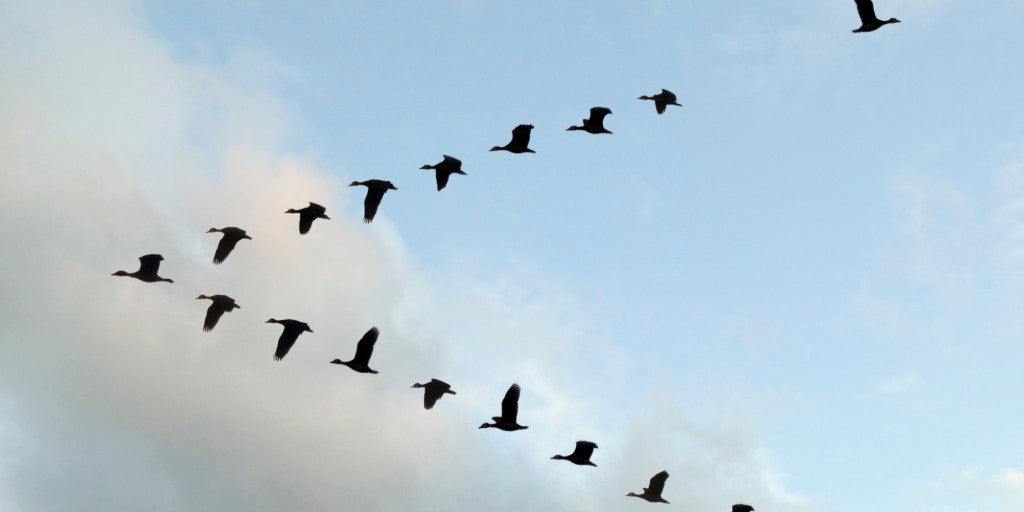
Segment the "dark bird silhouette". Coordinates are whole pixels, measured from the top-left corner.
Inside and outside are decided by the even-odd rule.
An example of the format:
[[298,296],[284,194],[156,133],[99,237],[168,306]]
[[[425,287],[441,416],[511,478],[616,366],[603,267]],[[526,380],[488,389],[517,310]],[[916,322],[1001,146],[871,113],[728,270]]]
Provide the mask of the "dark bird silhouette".
[[583,119],[583,126],[571,126],[565,129],[565,131],[582,130],[588,133],[592,133],[596,134],[601,133],[612,133],[604,128],[604,116],[612,113],[612,109],[603,107],[595,107],[590,110],[590,119]]
[[281,324],[284,328],[282,333],[278,340],[278,342],[274,357],[275,360],[281,360],[289,351],[296,341],[299,335],[304,332],[313,332],[306,323],[292,319],[276,320],[272,318],[265,323],[276,323]]
[[300,234],[308,234],[314,220],[320,218],[330,220],[329,216],[325,216],[326,208],[318,204],[311,202],[310,201],[308,206],[297,210],[293,209],[289,209],[284,213],[296,213],[300,214],[299,229]]
[[235,227],[226,227],[221,229],[215,228],[210,228],[207,233],[219,232],[223,234],[216,251],[213,260],[214,265],[222,263],[235,247],[238,242],[243,239],[252,239],[247,235],[245,230]]
[[390,181],[374,179],[363,181],[364,182],[354,181],[348,186],[354,186],[361,185],[366,186],[368,190],[364,203],[364,223],[370,223],[376,214],[379,205],[385,193],[389,190],[398,190]]
[[493,146],[490,151],[506,150],[512,153],[535,153],[535,151],[527,147],[529,143],[531,131],[534,125],[522,124],[516,127],[512,132],[512,139],[506,146]]
[[423,165],[420,169],[433,169],[436,173],[437,190],[439,191],[445,188],[451,174],[456,174],[467,175],[461,169],[462,161],[448,155],[443,155],[444,160],[434,165]]
[[664,488],[665,483],[669,475],[667,471],[662,471],[655,475],[650,479],[649,486],[645,488],[642,494],[637,494],[630,492],[625,496],[641,498],[649,502],[655,503],[659,502],[668,504],[669,502],[661,497],[661,494]]
[[497,417],[491,417],[495,423],[491,424],[485,422],[479,428],[496,428],[506,431],[514,431],[529,428],[526,426],[519,425],[516,420],[518,411],[518,402],[520,394],[520,388],[518,384],[513,384],[506,393],[502,403],[502,415]]
[[337,364],[346,365],[356,372],[377,374],[378,372],[368,367],[369,361],[372,355],[373,349],[379,335],[379,328],[373,327],[363,335],[357,344],[355,355],[351,361],[344,362],[339,359],[331,361],[332,364]]
[[424,388],[424,408],[430,410],[439,399],[445,394],[456,394],[456,392],[450,389],[450,385],[443,381],[436,379],[431,379],[431,381],[425,384],[415,383],[410,388]]
[[231,312],[234,309],[241,308],[241,306],[236,304],[234,299],[226,295],[217,294],[212,296],[200,295],[195,300],[208,299],[212,301],[211,305],[208,308],[204,323],[203,330],[208,332],[213,329],[222,315],[227,312]]
[[675,94],[663,88],[661,93],[651,96],[644,95],[639,97],[640,100],[653,100],[655,103],[656,110],[658,114],[663,114],[665,111],[668,105],[674,105],[682,107],[682,105],[677,102],[677,98]]
[[876,30],[884,25],[892,23],[898,23],[901,21],[893,17],[884,21],[877,18],[874,8],[872,0],[855,0],[856,5],[862,24],[860,27],[852,31],[853,33],[866,32],[870,32]]
[[755,510],[752,506],[744,504],[734,504],[732,507],[732,512],[751,512]]
[[170,283],[174,283],[172,279],[162,278],[157,275],[160,263],[164,258],[158,254],[149,254],[139,257],[140,265],[139,270],[131,273],[121,270],[115,272],[110,275],[115,276],[126,276],[135,278],[145,282],[158,282],[162,281]]
[[580,440],[576,442],[576,444],[574,452],[567,456],[557,455],[553,456],[552,459],[561,460],[567,460],[578,465],[584,465],[597,466],[589,460],[593,452],[598,447],[594,442]]

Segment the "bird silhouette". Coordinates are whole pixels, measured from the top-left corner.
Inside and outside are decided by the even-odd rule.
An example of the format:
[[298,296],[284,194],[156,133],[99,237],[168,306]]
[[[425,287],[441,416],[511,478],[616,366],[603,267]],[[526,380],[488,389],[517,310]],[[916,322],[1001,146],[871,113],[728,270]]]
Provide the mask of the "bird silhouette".
[[311,202],[310,201],[308,206],[297,210],[295,209],[289,209],[284,213],[296,213],[300,214],[299,223],[299,230],[300,234],[308,234],[314,220],[320,218],[330,220],[330,218],[325,214],[326,208],[318,204]]
[[625,495],[629,497],[637,497],[653,503],[670,503],[661,497],[661,494],[664,488],[665,483],[669,475],[667,471],[661,471],[655,475],[650,479],[649,486],[645,488],[642,494],[636,494],[632,492]]
[[751,512],[755,510],[752,506],[744,504],[734,504],[732,507],[732,512]]
[[164,282],[173,283],[173,280],[159,277],[157,274],[159,269],[160,263],[164,258],[158,254],[150,254],[139,257],[140,265],[139,270],[131,273],[121,270],[115,272],[110,275],[115,276],[126,276],[135,278],[144,282]]
[[569,456],[555,455],[551,459],[562,460],[567,460],[578,465],[584,465],[597,466],[589,460],[593,452],[598,447],[594,442],[580,440],[576,442],[575,450]]
[[243,239],[252,239],[247,235],[245,230],[237,227],[226,227],[221,229],[215,228],[210,228],[207,233],[219,232],[223,234],[215,253],[213,260],[213,264],[221,264],[231,252],[239,241]]
[[884,21],[877,18],[874,8],[872,0],[855,0],[858,13],[862,23],[860,27],[852,31],[854,33],[874,31],[887,24],[901,22],[894,17]]
[[437,190],[440,191],[445,188],[451,174],[456,174],[467,175],[461,169],[462,161],[448,155],[443,155],[443,160],[437,164],[433,165],[423,165],[420,169],[431,169],[435,170],[436,176]]
[[682,105],[677,102],[677,98],[675,94],[663,88],[661,93],[651,96],[644,95],[639,97],[640,100],[653,100],[655,103],[656,110],[658,114],[663,114],[665,111],[668,105],[674,105],[682,107]]
[[494,146],[489,151],[496,151],[503,150],[518,154],[521,153],[535,153],[535,151],[527,147],[529,143],[531,131],[534,125],[522,124],[512,130],[512,138],[510,142],[504,146]]
[[502,416],[492,417],[492,420],[496,423],[490,424],[485,422],[479,428],[496,428],[506,431],[514,431],[529,428],[526,426],[519,425],[516,420],[518,411],[518,402],[520,394],[520,388],[518,384],[513,384],[506,393],[502,403]]
[[299,335],[305,332],[313,332],[305,322],[291,319],[278,320],[271,318],[265,323],[276,323],[281,324],[284,328],[279,338],[274,357],[275,360],[280,360],[284,358],[296,341]]
[[612,134],[612,132],[606,129],[603,125],[603,121],[606,115],[611,114],[611,110],[605,107],[594,107],[590,109],[590,118],[582,120],[582,126],[570,126],[566,131],[582,130],[592,134],[596,134],[605,133]]
[[430,410],[439,399],[445,394],[456,394],[456,392],[450,389],[450,385],[443,381],[433,378],[427,384],[414,383],[410,388],[424,388],[424,408]]
[[203,330],[208,332],[214,328],[218,321],[224,313],[234,310],[242,307],[236,304],[235,300],[227,295],[218,294],[212,296],[202,295],[198,296],[195,300],[208,299],[212,301],[208,308],[204,323]]
[[364,203],[364,223],[370,223],[376,214],[377,210],[384,195],[388,190],[398,190],[390,181],[374,179],[363,181],[364,182],[354,181],[348,186],[355,186],[362,185],[367,187],[367,194]]
[[379,335],[379,328],[373,327],[364,334],[357,344],[355,355],[351,361],[344,362],[339,359],[335,359],[330,363],[345,365],[357,372],[377,374],[378,372],[368,367],[369,361],[372,355],[373,349]]

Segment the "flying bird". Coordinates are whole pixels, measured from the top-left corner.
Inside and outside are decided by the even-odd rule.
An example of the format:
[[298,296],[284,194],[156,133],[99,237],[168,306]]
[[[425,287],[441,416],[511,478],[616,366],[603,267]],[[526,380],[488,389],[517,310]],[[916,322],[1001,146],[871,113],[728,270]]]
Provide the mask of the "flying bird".
[[576,444],[574,452],[567,456],[559,455],[554,455],[551,459],[562,460],[567,460],[578,465],[584,465],[597,466],[589,460],[593,452],[598,447],[594,442],[580,440],[576,442]]
[[461,169],[462,161],[448,155],[443,155],[443,160],[437,164],[433,165],[423,165],[420,169],[433,169],[436,173],[437,190],[440,191],[445,188],[451,174],[456,174],[467,175]]
[[265,323],[276,323],[281,324],[284,328],[279,338],[274,357],[275,360],[281,360],[289,351],[296,341],[299,335],[305,332],[313,332],[305,322],[291,319],[278,320],[271,318]]
[[732,507],[732,512],[751,512],[755,510],[752,506],[744,504],[734,504]]
[[149,254],[139,257],[140,265],[139,270],[131,273],[121,270],[115,272],[110,275],[115,276],[126,276],[135,278],[145,282],[164,282],[173,283],[172,279],[162,278],[157,275],[160,263],[164,258],[158,254]]
[[603,121],[606,115],[611,114],[611,110],[605,107],[594,107],[590,109],[590,118],[582,120],[582,126],[570,126],[566,131],[582,130],[592,134],[596,134],[605,133],[612,134],[612,132],[606,129],[603,125]]
[[655,103],[656,110],[658,114],[663,114],[665,111],[668,105],[674,105],[682,107],[682,105],[677,102],[677,98],[675,94],[663,88],[661,93],[651,96],[644,95],[639,97],[640,100],[653,100]]
[[245,230],[237,227],[226,227],[221,229],[215,228],[210,228],[207,233],[219,232],[223,234],[215,253],[213,260],[213,264],[221,264],[231,252],[239,241],[243,239],[252,239],[247,235]]
[[330,218],[325,214],[326,208],[318,204],[311,202],[310,201],[308,206],[297,210],[295,209],[289,209],[284,213],[296,213],[300,214],[299,223],[299,230],[300,234],[308,234],[314,220],[320,218],[330,220]]
[[450,389],[450,385],[443,381],[436,379],[431,379],[431,381],[425,384],[415,383],[410,388],[424,388],[424,408],[430,410],[439,399],[445,394],[456,394],[456,392]]
[[661,494],[664,488],[665,483],[669,475],[667,471],[662,471],[655,475],[650,479],[649,486],[645,488],[642,494],[637,494],[630,492],[625,496],[641,498],[649,502],[655,503],[659,502],[668,504],[669,502],[661,497]]
[[510,142],[504,146],[494,146],[489,151],[496,151],[503,150],[518,154],[521,153],[535,153],[535,151],[527,147],[529,143],[531,131],[534,125],[522,124],[512,130],[512,138]]
[[492,417],[492,420],[496,423],[490,424],[485,422],[479,428],[496,428],[506,431],[514,431],[528,428],[517,423],[516,419],[518,411],[518,402],[520,394],[520,388],[518,384],[513,384],[506,393],[502,403],[502,416]]
[[858,13],[862,23],[860,27],[852,31],[854,33],[874,31],[886,24],[895,23],[899,23],[900,19],[892,18],[883,21],[876,17],[872,0],[855,0]]
[[369,361],[372,355],[373,349],[379,335],[379,328],[373,327],[363,335],[357,344],[355,355],[351,361],[344,362],[339,359],[335,359],[330,363],[337,364],[346,365],[356,372],[377,374],[378,372],[368,367]]
[[373,216],[377,214],[377,207],[380,206],[380,200],[384,198],[384,193],[390,190],[399,190],[396,186],[389,181],[379,180],[368,180],[364,181],[354,181],[347,186],[353,187],[357,185],[363,185],[366,189],[366,198],[363,202],[363,222],[368,224],[373,220]]
[[195,300],[208,299],[212,301],[208,308],[204,323],[203,330],[208,332],[214,328],[221,316],[225,313],[230,312],[234,309],[241,308],[241,306],[236,304],[235,300],[227,295],[218,294],[212,296],[200,295]]

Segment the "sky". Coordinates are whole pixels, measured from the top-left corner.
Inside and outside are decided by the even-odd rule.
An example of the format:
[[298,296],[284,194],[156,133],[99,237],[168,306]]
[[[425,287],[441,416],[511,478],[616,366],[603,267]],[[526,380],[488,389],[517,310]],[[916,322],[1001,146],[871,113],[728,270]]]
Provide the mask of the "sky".
[[[877,0],[876,13],[903,21],[862,35],[853,2],[640,1],[630,2],[271,2],[0,1],[0,323],[0,509],[7,511],[548,510],[646,510],[726,511],[735,502],[770,512],[981,512],[1024,509],[1023,382],[1024,292],[1024,145],[1019,1]],[[518,433],[481,429],[514,381],[522,385]],[[327,362],[350,357],[360,336],[373,325],[382,331],[367,376]],[[165,256],[159,272],[175,283],[146,283],[109,275],[151,252]],[[395,182],[372,224],[361,223],[364,188],[346,184],[373,178]],[[284,360],[272,360],[280,328],[267,318],[295,318],[311,324]],[[242,305],[206,334],[201,328],[207,302],[195,296],[226,293]],[[445,153],[461,159],[467,176],[454,176],[441,193],[421,165],[437,163]],[[522,123],[534,124],[531,155],[489,151]],[[564,131],[595,106],[609,107],[608,136]],[[223,226],[241,226],[250,234],[220,266],[210,262]],[[413,382],[442,378],[457,392],[426,412]],[[595,468],[549,460],[578,440],[596,441]],[[663,469],[670,473],[662,506],[627,497]],[[324,204],[329,214],[302,237],[288,208]],[[636,98],[671,89],[683,105],[658,116],[652,103]]]

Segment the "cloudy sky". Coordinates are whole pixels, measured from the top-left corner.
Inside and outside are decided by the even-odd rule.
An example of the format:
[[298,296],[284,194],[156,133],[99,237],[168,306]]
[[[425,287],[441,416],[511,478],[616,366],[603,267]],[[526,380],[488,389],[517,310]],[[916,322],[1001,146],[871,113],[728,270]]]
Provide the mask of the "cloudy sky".
[[[7,511],[646,510],[724,511],[739,501],[768,512],[979,512],[1024,509],[1024,380],[1024,145],[1019,1],[877,0],[878,15],[904,21],[869,34],[850,34],[859,24],[852,0],[752,3],[744,0],[600,2],[305,2],[202,1],[2,2],[0,6],[0,283],[0,509]],[[480,430],[512,382],[521,384],[520,433]],[[373,325],[382,330],[368,376],[326,362],[349,358],[360,335]],[[360,223],[364,189],[345,185],[372,177],[395,182],[372,225]],[[281,327],[263,323],[270,317],[301,319],[312,326],[281,363],[271,359]],[[241,305],[208,334],[200,329],[207,304],[196,295],[228,293]],[[157,252],[171,284],[110,277]],[[461,158],[468,176],[455,176],[442,193],[421,165],[439,162],[443,153]],[[220,267],[210,263],[222,226],[241,226],[251,234]],[[597,105],[611,108],[607,136],[563,131]],[[596,469],[549,460],[581,439],[597,442]],[[671,473],[661,506],[626,497],[663,468]],[[493,152],[519,123],[533,123],[532,155]],[[457,392],[426,412],[412,382],[447,380]],[[332,218],[299,237],[296,218],[283,211],[321,203]],[[683,105],[660,116],[638,95],[674,90]]]

